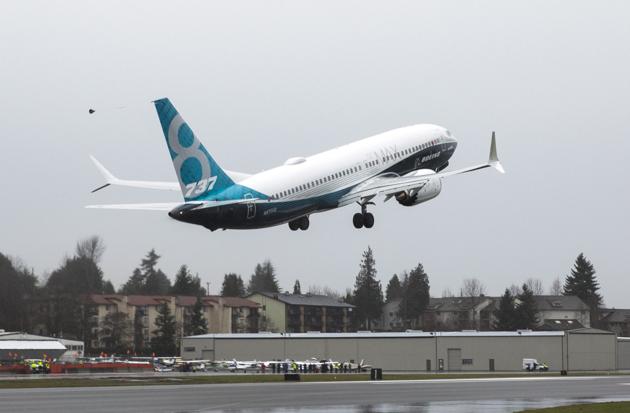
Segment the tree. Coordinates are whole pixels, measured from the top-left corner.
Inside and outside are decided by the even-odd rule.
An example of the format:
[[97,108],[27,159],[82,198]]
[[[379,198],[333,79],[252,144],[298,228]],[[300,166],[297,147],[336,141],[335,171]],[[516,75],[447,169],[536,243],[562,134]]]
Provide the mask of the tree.
[[522,287],[516,284],[512,284],[509,288],[510,292],[513,297],[517,297],[518,295],[522,293]]
[[37,279],[33,273],[18,265],[14,265],[14,262],[8,257],[0,253],[0,326],[6,330],[27,331],[32,328],[31,315],[29,309],[30,304],[37,292]]
[[128,295],[137,294],[143,294],[145,287],[146,277],[139,268],[135,268],[131,276],[127,281],[121,288],[120,293]]
[[160,256],[156,252],[152,248],[141,262],[140,268],[135,268],[132,275],[121,289],[121,293],[129,295],[133,294],[144,295],[167,295],[171,289],[171,285],[169,279],[160,269],[156,268]]
[[516,318],[515,327],[518,329],[534,329],[538,323],[536,303],[534,297],[533,291],[530,290],[527,284],[523,284],[521,293],[517,297],[518,304],[516,306],[515,310]]
[[448,288],[443,289],[442,294],[442,298],[448,298],[455,297],[455,295],[451,289],[447,287]]
[[376,320],[382,313],[382,307],[384,302],[381,284],[376,278],[376,269],[372,249],[370,247],[363,253],[363,257],[360,265],[360,270],[356,277],[352,300],[352,304],[356,306],[354,313],[356,319],[364,328],[371,329],[372,321]]
[[196,301],[192,308],[192,311],[189,320],[185,323],[184,328],[184,334],[188,336],[191,335],[195,335],[206,334],[208,331],[207,321],[203,314],[203,303],[201,297],[202,296],[198,296]]
[[172,314],[169,306],[167,302],[164,302],[157,307],[158,314],[155,320],[156,329],[152,332],[154,336],[151,341],[151,347],[153,352],[158,356],[173,356],[176,352],[176,323],[175,318]]
[[591,262],[581,252],[576,259],[574,266],[570,274],[566,277],[564,285],[564,295],[570,295],[577,296],[589,306],[591,315],[591,326],[596,325],[599,319],[599,309],[603,302],[603,298],[598,292],[600,288],[595,274],[596,272]]
[[127,313],[116,311],[107,314],[102,321],[100,326],[100,331],[101,341],[104,347],[103,349],[108,353],[125,353],[129,348],[130,344],[128,338],[130,335],[132,326],[131,322],[128,318]]
[[206,295],[205,289],[201,287],[201,278],[197,275],[193,276],[186,265],[182,265],[176,274],[175,281],[171,289],[171,294],[176,295],[194,295],[192,296]]
[[402,286],[399,277],[395,273],[387,284],[386,291],[386,302],[389,302],[393,300],[401,298],[403,294]]
[[429,283],[428,276],[425,272],[422,264],[420,262],[414,269],[410,271],[409,276],[405,275],[402,285],[402,300],[399,307],[399,313],[407,328],[411,328],[414,321],[418,319],[426,309],[429,303],[430,298],[429,293]]
[[296,280],[293,289],[293,294],[300,295],[301,295],[301,286],[299,280]]
[[91,341],[93,325],[85,311],[81,297],[86,294],[102,293],[104,284],[102,272],[95,261],[87,256],[76,256],[71,258],[66,258],[60,267],[52,272],[48,278],[45,290],[47,296],[48,312],[46,323],[48,331],[58,336],[81,339],[85,342]]
[[556,277],[552,283],[551,288],[550,286],[549,294],[555,296],[562,295],[563,291],[562,284],[560,278],[561,277]]
[[233,273],[228,273],[230,274],[225,274],[222,286],[221,296],[226,297],[241,297],[245,296],[245,289],[243,281],[241,276]]
[[494,316],[496,320],[493,325],[494,330],[505,331],[511,331],[516,329],[516,310],[514,301],[514,297],[509,289],[506,289],[500,300],[498,308],[494,312]]
[[527,279],[525,283],[528,287],[528,289],[532,292],[534,296],[537,296],[544,295],[544,289],[542,281],[539,279],[531,278],[531,277]]
[[108,281],[104,281],[102,290],[103,294],[115,294],[115,289],[111,281],[107,280]]
[[76,256],[82,258],[86,258],[92,261],[97,264],[99,263],[106,248],[103,240],[99,236],[95,235],[93,236],[79,241],[76,246]]
[[248,291],[250,294],[256,292],[278,292],[280,291],[274,268],[270,260],[266,260],[261,264],[257,264],[255,270],[250,279],[248,287]]
[[459,294],[463,297],[467,297],[476,298],[481,297],[485,295],[486,288],[484,284],[480,280],[476,278],[470,278],[464,280]]
[[307,294],[314,295],[319,295],[331,297],[337,299],[342,299],[342,294],[332,288],[328,286],[310,285],[307,290]]

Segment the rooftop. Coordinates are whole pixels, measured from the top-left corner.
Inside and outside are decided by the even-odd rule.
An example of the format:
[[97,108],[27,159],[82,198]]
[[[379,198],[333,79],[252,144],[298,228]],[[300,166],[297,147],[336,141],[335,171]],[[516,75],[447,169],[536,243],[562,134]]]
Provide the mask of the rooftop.
[[249,296],[251,297],[256,294],[260,294],[269,298],[275,299],[286,304],[300,306],[308,306],[331,307],[354,308],[354,306],[348,303],[344,303],[333,297],[323,295],[307,294],[294,294],[284,293],[262,292],[257,292]]
[[[502,337],[535,336],[539,337],[552,336],[562,336],[566,333],[563,331],[470,331],[448,332],[424,332],[420,331],[400,332],[367,332],[345,333],[320,333],[316,332],[304,333],[266,333],[268,332],[254,333],[224,334],[208,334],[185,337],[196,339],[272,339],[295,338],[313,339],[316,338],[414,338],[447,337]],[[601,332],[607,334],[610,332]]]

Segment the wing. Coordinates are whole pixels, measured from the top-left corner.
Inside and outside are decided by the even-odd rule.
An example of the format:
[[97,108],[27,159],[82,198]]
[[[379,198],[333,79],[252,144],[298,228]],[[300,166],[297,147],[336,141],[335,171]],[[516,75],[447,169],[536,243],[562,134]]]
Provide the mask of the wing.
[[493,131],[492,135],[489,159],[487,163],[473,166],[453,171],[440,173],[419,173],[420,171],[402,177],[394,174],[386,174],[367,180],[360,184],[347,194],[340,199],[339,206],[344,206],[355,202],[364,203],[368,202],[373,198],[380,195],[384,195],[386,201],[399,192],[411,190],[419,190],[432,179],[437,178],[441,178],[471,172],[490,167],[494,168],[501,173],[505,173],[497,155],[495,134]]
[[249,203],[254,202],[259,200],[259,198],[248,198],[246,199],[241,199],[221,201],[211,201],[182,203],[150,203],[128,204],[116,204],[94,205],[89,205],[85,208],[96,209],[106,209],[129,210],[158,211],[170,211],[175,208],[186,205],[191,205],[195,210],[233,204]]

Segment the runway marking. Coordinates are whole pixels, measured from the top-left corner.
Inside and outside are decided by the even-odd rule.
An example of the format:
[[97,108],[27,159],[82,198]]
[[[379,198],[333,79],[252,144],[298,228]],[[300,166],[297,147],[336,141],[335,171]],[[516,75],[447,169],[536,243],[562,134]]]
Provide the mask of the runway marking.
[[[20,391],[27,392],[81,392],[87,389],[91,391],[137,391],[140,389],[144,391],[160,391],[166,389],[177,389],[209,387],[214,388],[228,387],[277,386],[336,386],[341,384],[346,385],[388,385],[411,384],[437,384],[446,385],[450,384],[471,383],[512,382],[543,381],[584,381],[614,379],[619,377],[611,376],[589,376],[569,377],[566,376],[562,377],[516,377],[494,378],[469,378],[451,379],[447,378],[437,379],[413,380],[356,381],[351,381],[305,382],[255,383],[233,383],[215,384],[211,383],[199,384],[146,385],[140,386],[115,386],[73,387],[29,388],[13,389],[0,389],[0,393]],[[630,385],[630,383],[616,383],[622,385]]]

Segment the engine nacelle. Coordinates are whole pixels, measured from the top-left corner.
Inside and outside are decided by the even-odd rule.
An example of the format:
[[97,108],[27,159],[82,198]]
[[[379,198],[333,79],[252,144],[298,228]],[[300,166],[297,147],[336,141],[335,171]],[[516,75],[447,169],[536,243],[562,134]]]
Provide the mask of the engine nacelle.
[[[400,192],[395,195],[396,200],[403,206],[413,206],[430,200],[436,197],[440,194],[442,187],[441,179],[433,176],[420,190],[414,189]],[[434,170],[419,170],[414,172],[412,176],[435,175]]]

